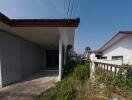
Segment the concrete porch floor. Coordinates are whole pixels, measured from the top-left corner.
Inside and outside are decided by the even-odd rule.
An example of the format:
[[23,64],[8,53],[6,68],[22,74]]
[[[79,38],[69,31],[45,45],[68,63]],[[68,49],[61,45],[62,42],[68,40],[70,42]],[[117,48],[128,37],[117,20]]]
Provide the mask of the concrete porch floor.
[[49,88],[54,86],[54,84],[57,80],[58,72],[56,71],[45,71],[38,74],[34,75],[33,76],[28,78],[21,82],[14,84],[13,84],[9,86],[3,87],[5,88],[0,89],[0,100],[34,100],[37,95],[38,95],[45,90]]

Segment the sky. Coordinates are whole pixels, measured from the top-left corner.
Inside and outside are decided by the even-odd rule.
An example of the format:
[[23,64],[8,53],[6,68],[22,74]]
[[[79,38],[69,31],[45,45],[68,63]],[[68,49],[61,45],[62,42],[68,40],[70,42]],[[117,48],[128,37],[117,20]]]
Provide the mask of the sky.
[[[87,46],[91,47],[92,50],[96,50],[109,40],[109,39],[120,31],[132,31],[132,0],[77,0],[77,4],[75,12],[75,17],[79,17],[80,18],[80,22],[79,26],[76,30],[75,39],[75,51],[79,53],[82,53],[85,49],[86,45]],[[10,18],[14,19],[25,18],[31,18],[29,19],[36,18],[64,18],[64,11],[65,13],[64,6],[64,0],[0,0],[0,12],[1,12]]]

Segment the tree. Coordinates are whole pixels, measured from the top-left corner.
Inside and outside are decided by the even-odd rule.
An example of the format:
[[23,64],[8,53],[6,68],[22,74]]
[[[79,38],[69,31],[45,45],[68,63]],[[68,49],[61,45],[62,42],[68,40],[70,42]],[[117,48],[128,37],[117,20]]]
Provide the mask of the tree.
[[70,44],[68,44],[67,47],[66,52],[67,56],[71,56],[72,49],[72,45]]
[[85,56],[88,60],[90,57],[90,53],[91,49],[88,45],[85,49]]
[[91,48],[89,46],[85,48],[85,52],[90,52]]

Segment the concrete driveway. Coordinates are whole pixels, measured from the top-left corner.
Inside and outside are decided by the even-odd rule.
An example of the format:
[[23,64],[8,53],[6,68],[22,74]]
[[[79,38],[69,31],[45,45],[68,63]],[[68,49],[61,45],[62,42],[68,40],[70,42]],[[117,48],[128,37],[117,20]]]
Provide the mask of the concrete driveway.
[[49,88],[54,86],[54,84],[57,80],[57,73],[55,70],[54,72],[48,71],[49,72],[45,71],[47,72],[43,72],[39,74],[37,74],[21,82],[5,87],[1,89],[0,90],[0,100],[34,100],[35,97],[45,90]]

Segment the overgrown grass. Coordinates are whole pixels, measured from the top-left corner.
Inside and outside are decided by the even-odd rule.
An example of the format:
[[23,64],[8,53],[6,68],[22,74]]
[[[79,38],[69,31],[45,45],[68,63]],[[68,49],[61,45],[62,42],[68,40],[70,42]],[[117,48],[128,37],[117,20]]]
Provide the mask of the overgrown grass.
[[[69,76],[64,77],[64,79],[62,81],[58,82],[54,88],[48,89],[48,90],[44,92],[35,99],[38,100],[102,100],[104,99],[99,99],[98,92],[95,88],[94,85],[94,81],[93,83],[91,79],[89,79],[90,73],[90,65],[88,64],[83,65],[81,64],[75,64],[75,62],[72,64],[69,65],[74,67],[71,69],[66,69],[65,75],[69,74],[67,75]],[[67,73],[68,72],[70,73]]]
[[37,96],[36,100],[109,100],[111,97],[111,93],[115,92],[125,97],[129,100],[129,99],[132,100],[132,77],[126,78],[127,77],[126,73],[122,68],[118,71],[117,75],[115,75],[111,72],[106,72],[100,68],[98,67],[96,68],[95,73],[95,79],[90,79],[90,67],[89,63],[84,64],[80,64],[75,62],[71,62],[63,68],[66,70],[64,71],[63,80],[57,83],[55,87],[48,90],[42,93],[38,96]]
[[100,85],[102,85],[102,90],[102,94],[108,97],[110,97],[112,92],[119,94],[119,95],[124,97],[128,99],[128,100],[132,100],[132,77],[127,77],[127,74],[123,66],[120,66],[120,68],[117,74],[115,75],[111,72],[105,72],[105,71],[98,67],[97,67],[95,71],[96,83],[98,83],[99,87],[101,87]]
[[75,69],[74,67],[73,77],[78,80],[83,81],[87,80],[90,76],[90,68],[88,64],[84,65],[78,65]]

